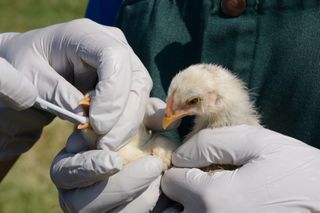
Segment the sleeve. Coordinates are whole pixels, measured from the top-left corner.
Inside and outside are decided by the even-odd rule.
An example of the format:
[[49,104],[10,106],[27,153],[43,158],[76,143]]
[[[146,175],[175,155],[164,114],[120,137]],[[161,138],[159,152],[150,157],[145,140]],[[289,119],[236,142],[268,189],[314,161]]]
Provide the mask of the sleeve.
[[88,5],[85,16],[90,19],[94,21],[104,25],[113,26],[115,22],[117,15],[122,3],[122,0],[110,0],[106,1],[102,0],[90,0],[88,4]]

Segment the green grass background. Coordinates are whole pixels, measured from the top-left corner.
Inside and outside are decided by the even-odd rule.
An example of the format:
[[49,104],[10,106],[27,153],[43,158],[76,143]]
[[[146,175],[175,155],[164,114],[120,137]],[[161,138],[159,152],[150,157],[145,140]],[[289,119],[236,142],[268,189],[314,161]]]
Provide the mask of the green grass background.
[[[63,147],[65,142],[74,125],[56,118],[50,125],[46,127],[40,139],[32,149],[26,153],[22,155],[18,161],[0,185],[0,213],[32,213],[61,212],[58,201],[57,192],[53,184],[50,179],[49,172],[50,165],[52,160],[58,151]],[[12,31],[17,32],[21,32],[83,17],[87,4],[87,0],[0,0],[0,32],[7,32]]]

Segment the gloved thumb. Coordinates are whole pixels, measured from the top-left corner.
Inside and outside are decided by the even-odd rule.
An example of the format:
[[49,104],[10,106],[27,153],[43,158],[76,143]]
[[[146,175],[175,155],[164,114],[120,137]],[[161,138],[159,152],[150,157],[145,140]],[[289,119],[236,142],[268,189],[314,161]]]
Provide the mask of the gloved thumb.
[[216,208],[221,205],[225,205],[224,201],[224,196],[230,195],[227,191],[226,182],[230,182],[232,179],[232,171],[225,171],[217,173],[210,175],[206,172],[201,171],[200,169],[172,168],[165,173],[162,178],[161,183],[161,188],[165,194],[167,196],[171,199],[176,201],[182,204],[184,208],[184,213],[201,212],[211,212],[210,209]]
[[50,172],[51,178],[57,187],[63,189],[71,189],[79,187],[83,187],[88,186],[97,182],[105,179],[119,171],[122,167],[122,159],[114,152],[107,150],[91,150],[75,154],[73,153],[68,153],[64,148],[55,158],[52,163]]
[[[166,103],[161,100],[161,99],[153,97],[151,97],[148,102],[144,118],[144,124],[147,128],[148,129],[155,131],[163,131],[162,120],[164,116],[166,105]],[[181,120],[178,120],[169,126],[167,129],[168,130],[176,129],[180,124]]]
[[15,68],[4,59],[0,57],[0,100],[9,106],[17,110],[22,110],[31,107],[35,102],[37,95],[37,91],[33,84],[22,74],[18,72]]
[[276,137],[281,134],[274,134],[274,132],[267,130],[261,127],[250,126],[246,125],[240,125],[242,126],[227,127],[223,128],[207,129],[202,130],[188,140],[173,154],[172,159],[174,165],[178,167],[205,167],[214,164],[223,164],[242,165],[251,160],[260,156],[264,146],[268,141],[277,142],[277,139],[270,139],[270,137]]

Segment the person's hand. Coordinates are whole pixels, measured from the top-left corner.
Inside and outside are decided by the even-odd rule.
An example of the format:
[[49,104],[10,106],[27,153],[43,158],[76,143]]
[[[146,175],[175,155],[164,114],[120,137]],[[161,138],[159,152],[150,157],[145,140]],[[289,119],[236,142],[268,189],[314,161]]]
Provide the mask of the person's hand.
[[179,148],[173,156],[173,164],[178,167],[195,167],[199,168],[208,166],[212,164],[228,164],[241,165],[243,166],[233,171],[218,171],[212,175],[199,169],[173,168],[166,172],[160,184],[166,196],[184,205],[184,212],[292,212],[320,212],[320,151],[297,140],[260,127],[241,125],[241,126],[213,129],[204,129],[195,135]]
[[[86,19],[81,19],[56,25],[23,33],[0,33],[0,56],[6,60],[20,75],[22,79],[27,78],[37,90],[38,96],[52,103],[74,112],[81,114],[83,110],[79,105],[84,93],[94,90],[90,112],[90,123],[95,131],[103,136],[96,145],[100,149],[106,149],[115,150],[129,139],[134,133],[143,119],[147,100],[152,86],[152,82],[148,72],[130,47],[121,31],[116,28],[103,26]],[[3,125],[1,139],[1,155],[0,161],[13,158],[30,148],[38,138],[44,125],[52,121],[52,116],[33,109],[29,109],[20,113],[13,111],[1,104],[0,115]],[[33,128],[19,124],[27,115]],[[12,150],[8,156],[8,149]],[[10,94],[11,99],[16,97]],[[28,102],[26,107],[32,104]],[[20,85],[13,84],[19,88]],[[20,93],[24,94],[27,90]]]
[[[87,144],[80,132],[76,131],[69,137],[66,148],[57,155],[52,164],[51,171],[51,176],[59,191],[61,208],[66,212],[119,212],[147,212],[154,208],[160,194],[160,179],[163,168],[160,158],[153,156],[144,157],[127,165],[122,168],[122,159],[118,156],[116,152],[108,150],[87,150],[95,147],[91,144]],[[144,123],[148,129],[155,130],[161,128],[161,119],[157,119],[163,116],[165,105],[160,99],[150,98],[145,115]],[[78,149],[78,153],[71,153],[66,150]],[[82,144],[85,146],[78,146]]]
[[64,212],[105,212],[122,209],[125,212],[147,212],[154,207],[160,194],[160,181],[162,169],[162,162],[158,157],[148,156],[137,160],[127,165],[122,168],[122,162],[115,152],[103,150],[94,150],[81,152],[77,154],[68,153],[62,150],[52,163],[51,174],[52,179],[59,191],[60,205]]

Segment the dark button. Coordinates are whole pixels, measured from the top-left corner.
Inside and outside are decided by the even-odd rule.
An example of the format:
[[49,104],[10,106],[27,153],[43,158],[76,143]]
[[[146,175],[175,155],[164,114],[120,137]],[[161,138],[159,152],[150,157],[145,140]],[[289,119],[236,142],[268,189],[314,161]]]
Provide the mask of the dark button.
[[246,0],[221,0],[221,6],[222,12],[226,15],[231,17],[235,17],[240,15],[245,11],[246,7]]

